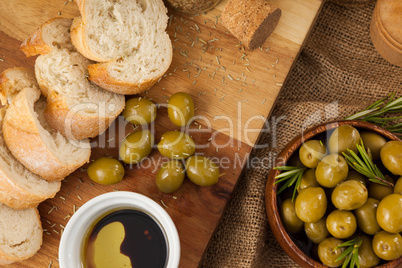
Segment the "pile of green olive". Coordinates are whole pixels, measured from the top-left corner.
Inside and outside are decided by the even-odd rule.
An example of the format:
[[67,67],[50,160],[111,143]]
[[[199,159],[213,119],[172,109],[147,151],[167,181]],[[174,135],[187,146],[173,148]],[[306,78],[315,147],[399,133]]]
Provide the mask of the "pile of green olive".
[[[182,184],[186,175],[194,183],[201,186],[209,186],[217,183],[220,174],[219,167],[208,158],[199,155],[195,155],[195,142],[190,136],[183,132],[177,131],[167,131],[162,135],[157,147],[160,153],[170,160],[162,164],[156,176],[156,185],[163,193],[171,193],[177,190]],[[127,164],[137,164],[150,155],[155,144],[155,138],[149,129],[143,128],[126,136],[121,143],[119,150],[120,159]],[[88,174],[91,179],[96,182],[107,185],[114,184],[122,180],[124,173],[124,168],[118,160],[108,157],[102,157],[91,163],[88,168]],[[149,99],[142,97],[128,99],[125,108],[122,113],[125,119],[131,123],[136,125],[145,126],[151,123],[156,119],[157,113],[157,106]],[[187,126],[194,117],[194,106],[192,98],[189,94],[183,92],[179,92],[172,95],[168,102],[168,117],[174,125],[181,127]]]
[[[396,259],[402,256],[402,193],[402,141],[387,141],[384,137],[377,133],[365,130],[360,131],[349,125],[341,125],[331,133],[326,133],[329,137],[328,142],[324,136],[304,142],[297,154],[291,161],[293,166],[305,167],[295,198],[287,191],[281,193],[278,199],[279,211],[282,223],[285,229],[295,241],[307,241],[301,248],[306,253],[317,260],[330,267],[337,267],[343,264],[345,258],[339,259],[345,247],[337,247],[347,241],[360,237],[361,245],[358,251],[358,259],[361,267],[374,267],[382,262]],[[349,149],[358,154],[357,146],[362,140],[368,155],[394,187],[380,184],[373,182],[349,166],[343,155]]]

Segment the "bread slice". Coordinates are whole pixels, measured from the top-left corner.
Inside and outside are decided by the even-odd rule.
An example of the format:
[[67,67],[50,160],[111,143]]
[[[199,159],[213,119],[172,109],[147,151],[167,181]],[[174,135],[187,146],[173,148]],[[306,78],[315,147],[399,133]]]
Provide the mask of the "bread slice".
[[21,48],[27,56],[31,56],[37,53],[43,54],[36,59],[35,66],[35,74],[39,85],[44,95],[47,99],[47,105],[45,111],[45,116],[50,126],[57,130],[65,136],[69,138],[82,139],[90,137],[94,137],[104,132],[122,111],[125,105],[125,100],[123,95],[110,92],[102,89],[87,80],[87,66],[92,62],[77,52],[71,43],[69,31],[73,20],[69,19],[56,18],[47,22],[22,44]]
[[[6,106],[0,110],[0,202],[5,204],[10,207],[17,209],[22,209],[32,207],[36,207],[38,204],[46,199],[54,197],[56,193],[60,190],[61,185],[60,181],[49,182],[43,179],[39,176],[31,172],[27,169],[14,157],[5,144],[1,127],[4,115],[7,108]],[[1,97],[5,98],[8,92],[10,99],[19,91],[23,88],[29,86],[34,86],[34,75],[27,70],[22,68],[12,68],[4,71],[0,76],[0,85]]]
[[172,60],[172,45],[166,30],[168,18],[166,8],[161,0],[139,0],[135,1],[123,0],[114,1],[106,0],[95,1],[91,0],[76,0],[82,17],[75,18],[71,30],[71,41],[81,54],[90,59],[101,63],[88,65],[89,80],[110,91],[122,94],[136,94],[148,89],[158,81],[168,69]]
[[43,231],[38,210],[35,208],[31,208],[19,210],[13,209],[5,205],[0,203],[0,265],[8,264],[26,259],[32,256],[38,252],[42,244]]
[[40,98],[41,93],[33,81],[34,86],[21,89],[13,98],[7,109],[3,122],[3,134],[5,142],[11,152],[27,169],[36,174],[49,181],[61,180],[75,170],[87,162],[90,156],[90,145],[88,140],[77,141],[67,139],[48,125],[45,119],[44,113],[46,105],[46,99]]

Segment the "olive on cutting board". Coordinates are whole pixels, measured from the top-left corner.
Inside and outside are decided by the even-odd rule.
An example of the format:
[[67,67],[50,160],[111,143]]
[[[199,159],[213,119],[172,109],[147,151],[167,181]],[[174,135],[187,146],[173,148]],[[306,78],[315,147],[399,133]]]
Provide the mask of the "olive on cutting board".
[[126,101],[126,105],[122,113],[124,118],[131,123],[135,125],[146,125],[152,123],[155,119],[157,115],[157,107],[152,101],[147,98],[141,97],[136,98],[132,98]]
[[189,157],[186,161],[186,173],[188,178],[194,183],[200,186],[209,186],[213,185],[217,183],[219,179],[220,173],[219,167],[210,159],[206,157],[198,155]]
[[116,159],[109,157],[100,157],[94,161],[88,166],[87,173],[91,180],[100,184],[106,185],[110,185],[115,184],[119,182],[123,179],[125,172],[123,165]]
[[158,150],[162,155],[171,159],[185,159],[191,156],[195,153],[195,142],[190,136],[183,132],[175,131],[168,131],[163,134],[158,145]]
[[159,190],[165,193],[171,193],[179,189],[183,182],[185,177],[185,171],[183,165],[177,160],[170,160],[170,161],[163,163],[157,173],[156,178],[156,184]]
[[136,131],[128,135],[122,142],[120,146],[119,153],[120,157],[125,163],[130,164],[134,164],[138,163],[148,156],[151,152],[154,144],[154,137],[150,130],[139,130],[141,131]]
[[192,99],[190,95],[184,92],[180,92],[173,94],[170,98],[168,102],[168,116],[172,123],[180,127],[186,126],[194,116],[194,104]]

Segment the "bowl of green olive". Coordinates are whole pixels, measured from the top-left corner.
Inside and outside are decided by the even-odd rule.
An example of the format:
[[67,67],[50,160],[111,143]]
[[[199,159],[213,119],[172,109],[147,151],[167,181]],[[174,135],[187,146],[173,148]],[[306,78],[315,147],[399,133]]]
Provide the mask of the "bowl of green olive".
[[402,267],[402,183],[402,141],[394,134],[378,126],[368,122],[343,120],[326,123],[312,127],[290,141],[278,156],[275,166],[269,173],[266,189],[266,207],[268,219],[274,235],[281,247],[300,267]]

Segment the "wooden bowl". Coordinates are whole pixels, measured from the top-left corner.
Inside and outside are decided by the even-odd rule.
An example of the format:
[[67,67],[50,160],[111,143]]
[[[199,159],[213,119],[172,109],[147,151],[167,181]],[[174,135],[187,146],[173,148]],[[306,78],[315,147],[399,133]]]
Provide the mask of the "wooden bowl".
[[[268,178],[265,194],[265,199],[267,215],[271,228],[275,237],[282,248],[296,263],[302,267],[328,267],[313,259],[303,252],[295,243],[286,231],[281,221],[277,204],[277,185],[274,185],[275,177],[281,172],[278,170],[271,169]],[[333,130],[339,126],[344,125],[350,125],[360,130],[370,130],[383,136],[388,140],[400,140],[397,136],[386,130],[378,126],[371,123],[359,121],[335,121],[315,126],[305,131],[300,135],[291,140],[278,156],[276,164],[280,166],[285,164],[304,142],[322,133]],[[402,256],[401,258],[388,262],[380,266],[381,268],[402,267]]]

